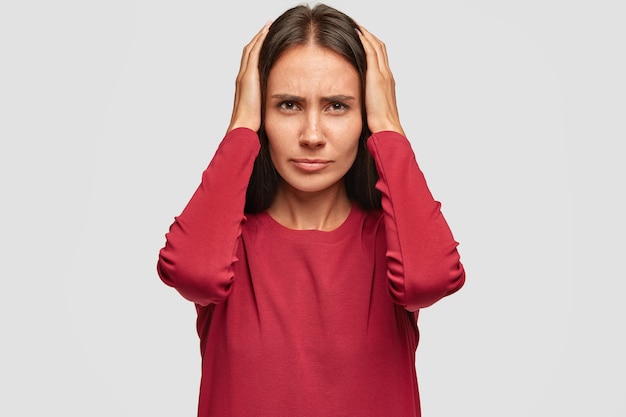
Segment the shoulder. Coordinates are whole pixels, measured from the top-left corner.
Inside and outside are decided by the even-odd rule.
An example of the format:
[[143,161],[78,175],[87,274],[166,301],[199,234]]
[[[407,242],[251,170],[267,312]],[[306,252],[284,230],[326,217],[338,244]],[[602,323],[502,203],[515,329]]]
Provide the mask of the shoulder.
[[363,226],[364,230],[369,230],[375,233],[383,224],[383,214],[382,210],[364,210],[360,209],[363,213]]
[[384,218],[382,210],[366,210],[361,208],[356,204],[354,209],[357,213],[356,217],[358,217],[359,221],[360,234],[365,245],[368,242],[373,243],[378,240],[380,236],[384,236]]
[[244,213],[244,216],[242,224],[242,232],[249,232],[256,233],[263,222],[263,217],[265,216],[265,212],[259,212],[257,213]]

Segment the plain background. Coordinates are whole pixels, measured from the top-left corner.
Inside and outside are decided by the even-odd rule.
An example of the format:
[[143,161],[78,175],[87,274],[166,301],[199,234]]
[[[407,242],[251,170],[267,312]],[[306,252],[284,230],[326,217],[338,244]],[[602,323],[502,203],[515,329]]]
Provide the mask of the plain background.
[[[625,13],[620,1],[399,1],[370,2],[330,1],[386,42],[396,80],[402,121],[431,187],[454,232],[468,275],[464,289],[420,313],[421,339],[416,361],[425,417],[476,416],[626,416],[624,309],[624,150],[626,110]],[[63,1],[4,1],[0,7],[0,176],[2,217],[0,259],[0,414],[7,416],[195,416],[199,375],[199,353],[193,306],[159,280],[154,266],[168,226],[187,203],[228,124],[241,50],[262,25],[298,2],[284,1]]]

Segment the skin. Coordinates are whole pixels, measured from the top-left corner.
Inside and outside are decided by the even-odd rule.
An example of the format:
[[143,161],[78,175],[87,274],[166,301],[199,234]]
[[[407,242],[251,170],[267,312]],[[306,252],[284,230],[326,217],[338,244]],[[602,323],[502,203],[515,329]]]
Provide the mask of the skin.
[[[282,180],[279,185],[275,202],[269,209],[270,215],[284,225],[294,228],[332,229],[338,226],[350,212],[351,206],[346,194],[343,178],[355,160],[362,126],[361,111],[360,82],[356,69],[344,58],[332,51],[310,44],[287,50],[276,62],[268,77],[265,128],[268,136],[270,156],[274,165]],[[319,211],[328,212],[329,218],[317,219],[314,214]],[[300,214],[303,208],[312,215],[308,219]]]
[[[261,105],[267,106],[265,124],[272,160],[283,180],[280,184],[274,201],[268,210],[269,214],[283,226],[295,229],[333,230],[342,224],[349,214],[351,207],[343,182],[343,177],[354,161],[361,127],[361,102],[358,73],[350,63],[335,52],[312,45],[297,46],[287,51],[276,62],[269,75],[266,103],[262,103],[258,70],[259,51],[271,23],[269,21],[244,48],[237,78],[233,111],[228,131],[242,126],[258,132],[261,124]],[[374,133],[387,130],[404,134],[399,118],[395,93],[395,82],[389,66],[385,44],[361,26],[358,32],[366,53],[368,68],[366,75],[365,104],[369,129]]]

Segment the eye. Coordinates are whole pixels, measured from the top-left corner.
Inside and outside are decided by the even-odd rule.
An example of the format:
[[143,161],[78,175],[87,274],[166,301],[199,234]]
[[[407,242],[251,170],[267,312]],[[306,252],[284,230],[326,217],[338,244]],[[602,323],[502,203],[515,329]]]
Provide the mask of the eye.
[[349,109],[351,107],[350,106],[344,103],[340,102],[332,102],[328,108],[328,109],[333,112],[341,112]]
[[283,101],[278,103],[278,108],[285,111],[294,111],[298,109],[298,107],[296,103],[292,101]]

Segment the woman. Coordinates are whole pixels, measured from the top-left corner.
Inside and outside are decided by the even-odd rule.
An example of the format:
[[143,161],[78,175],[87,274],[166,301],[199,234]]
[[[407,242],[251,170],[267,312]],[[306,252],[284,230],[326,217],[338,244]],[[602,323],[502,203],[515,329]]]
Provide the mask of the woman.
[[392,75],[383,43],[343,13],[324,5],[293,7],[260,31],[244,49],[236,86],[234,107],[229,128],[188,205],[172,225],[157,265],[161,279],[195,304],[203,361],[198,416],[420,416],[414,354],[418,343],[417,311],[458,290],[466,279],[453,236],[430,193],[399,120]]

